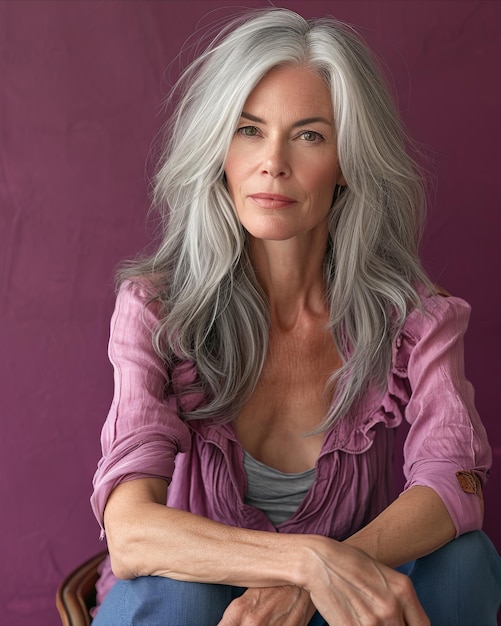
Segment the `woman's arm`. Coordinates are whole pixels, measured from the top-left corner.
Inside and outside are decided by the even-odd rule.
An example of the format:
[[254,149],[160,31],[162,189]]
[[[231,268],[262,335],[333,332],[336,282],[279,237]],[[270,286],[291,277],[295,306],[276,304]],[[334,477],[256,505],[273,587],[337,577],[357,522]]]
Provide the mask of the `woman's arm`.
[[[439,496],[430,488],[417,486],[405,492],[372,522],[345,541],[346,545],[360,549],[379,562],[391,567],[395,567],[431,552],[445,544],[455,536],[456,530],[448,513]],[[279,594],[278,588],[263,590],[251,589],[229,607],[221,626],[231,626],[239,624],[241,619],[251,611],[262,611],[259,615],[262,623],[267,623],[263,616],[267,610],[274,610],[276,614],[278,603],[281,611],[304,615],[304,622],[291,621],[290,624],[307,624],[313,613],[309,608],[308,597],[301,596],[299,589],[294,587],[282,587]],[[261,606],[254,606],[258,601]],[[234,614],[235,621],[230,620]],[[284,620],[284,624],[290,623]]]
[[[401,381],[404,375],[412,391],[405,409],[406,419],[411,425],[404,447],[404,471],[407,481],[407,489],[370,523],[346,540],[347,544],[361,549],[379,561],[393,567],[433,552],[458,535],[481,526],[483,517],[483,504],[481,478],[485,479],[490,463],[490,452],[484,428],[475,409],[473,391],[464,374],[463,336],[467,329],[470,309],[467,303],[457,298],[433,295],[423,299],[424,312],[416,309],[408,318],[397,345],[393,363],[399,374],[394,379]],[[477,483],[473,489],[465,489],[458,479],[457,471],[469,474]],[[398,388],[391,391],[398,396]]]
[[456,529],[448,512],[441,499],[432,488],[421,486],[415,486],[405,492],[369,524],[347,539],[344,543],[362,550],[376,560],[391,567],[395,567],[430,553],[446,544],[456,536]]
[[[193,514],[165,506],[167,483],[160,479],[138,479],[120,484],[111,494],[106,507],[104,518],[113,569],[120,578],[130,578],[143,575],[157,575],[185,581],[221,583],[254,588],[293,585],[307,591],[316,607],[328,623],[362,624],[366,618],[377,624],[396,623],[414,626],[429,624],[408,578],[368,557],[363,551],[321,536],[278,533],[243,529],[224,525]],[[231,616],[226,618],[228,626],[233,623]]]
[[105,509],[104,520],[113,570],[117,577],[127,579],[148,575],[165,576],[176,580],[221,583],[243,586],[271,586],[291,583],[297,574],[293,571],[297,552],[293,535],[281,535],[279,539],[274,533],[242,529],[222,524],[194,514],[166,506],[167,483],[162,479],[146,478],[125,482],[117,486],[111,494]]

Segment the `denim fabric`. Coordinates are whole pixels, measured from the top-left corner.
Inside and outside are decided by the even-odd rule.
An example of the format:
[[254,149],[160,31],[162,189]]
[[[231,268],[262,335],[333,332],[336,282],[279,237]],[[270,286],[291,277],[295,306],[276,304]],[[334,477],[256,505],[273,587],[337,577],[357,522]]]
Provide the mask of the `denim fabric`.
[[[476,531],[464,535],[428,556],[417,560],[399,569],[410,576],[420,600],[431,621],[432,626],[496,626],[498,609],[501,603],[501,559],[490,541],[484,533]],[[130,581],[118,581],[107,596],[92,626],[216,626],[229,603],[244,592],[244,588],[210,584],[180,582],[158,577],[143,577]],[[327,626],[318,612],[310,622],[309,626]]]

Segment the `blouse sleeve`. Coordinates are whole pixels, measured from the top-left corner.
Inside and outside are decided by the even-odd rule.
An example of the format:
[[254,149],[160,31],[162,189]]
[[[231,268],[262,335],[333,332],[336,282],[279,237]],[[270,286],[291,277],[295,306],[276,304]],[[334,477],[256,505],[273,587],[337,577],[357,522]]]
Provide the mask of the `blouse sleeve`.
[[423,299],[424,310],[417,310],[410,314],[397,343],[396,367],[405,378],[409,387],[409,400],[404,414],[411,426],[404,446],[404,473],[406,480],[405,490],[417,485],[427,486],[435,490],[444,502],[455,526],[457,535],[480,528],[482,524],[482,507],[477,491],[485,483],[491,463],[491,453],[485,429],[474,406],[474,392],[464,373],[463,337],[468,325],[470,306],[459,298],[433,295]]
[[93,480],[94,489],[91,502],[94,513],[103,530],[103,513],[108,498],[112,490],[120,483],[137,478],[158,477],[170,482],[174,467],[174,460],[177,453],[189,450],[191,440],[188,429],[178,416],[175,395],[169,394],[170,380],[163,361],[155,352],[152,345],[152,331],[158,319],[157,303],[149,301],[151,297],[146,285],[138,282],[126,281],[120,288],[112,318],[108,354],[114,370],[114,397],[101,434],[102,456]]

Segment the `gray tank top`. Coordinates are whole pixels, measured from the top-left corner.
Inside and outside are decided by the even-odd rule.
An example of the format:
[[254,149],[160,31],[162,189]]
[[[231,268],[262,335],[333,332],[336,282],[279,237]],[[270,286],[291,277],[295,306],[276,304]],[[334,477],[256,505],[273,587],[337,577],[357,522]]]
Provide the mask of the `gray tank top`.
[[247,479],[247,491],[244,502],[263,511],[275,526],[290,518],[299,506],[314,482],[315,476],[315,468],[299,473],[284,473],[261,463],[244,450],[244,467]]

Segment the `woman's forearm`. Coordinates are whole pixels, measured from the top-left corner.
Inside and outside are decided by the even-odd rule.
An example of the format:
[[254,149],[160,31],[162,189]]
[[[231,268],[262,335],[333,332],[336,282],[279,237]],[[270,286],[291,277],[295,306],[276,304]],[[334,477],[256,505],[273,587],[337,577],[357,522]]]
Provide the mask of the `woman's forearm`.
[[128,579],[144,575],[158,575],[180,580],[231,584],[241,586],[272,586],[298,583],[297,566],[299,547],[298,536],[243,529],[218,523],[197,515],[165,506],[166,483],[158,479],[140,479],[121,484],[111,494],[105,512],[105,525],[113,570],[118,577]]
[[184,581],[221,583],[251,588],[291,585],[304,589],[327,623],[350,623],[354,615],[371,618],[384,616],[386,623],[404,617],[406,623],[418,626],[429,624],[408,578],[365,555],[364,551],[322,536],[265,532],[238,528],[218,523],[197,515],[165,506],[166,483],[159,479],[140,479],[121,484],[112,492],[105,510],[105,522],[113,570],[121,579],[147,575],[158,575]]
[[455,537],[456,530],[449,514],[441,499],[432,488],[417,485],[405,492],[377,517],[365,527],[347,539],[344,543],[362,550],[378,561],[391,567],[395,567],[430,553],[444,545]]

